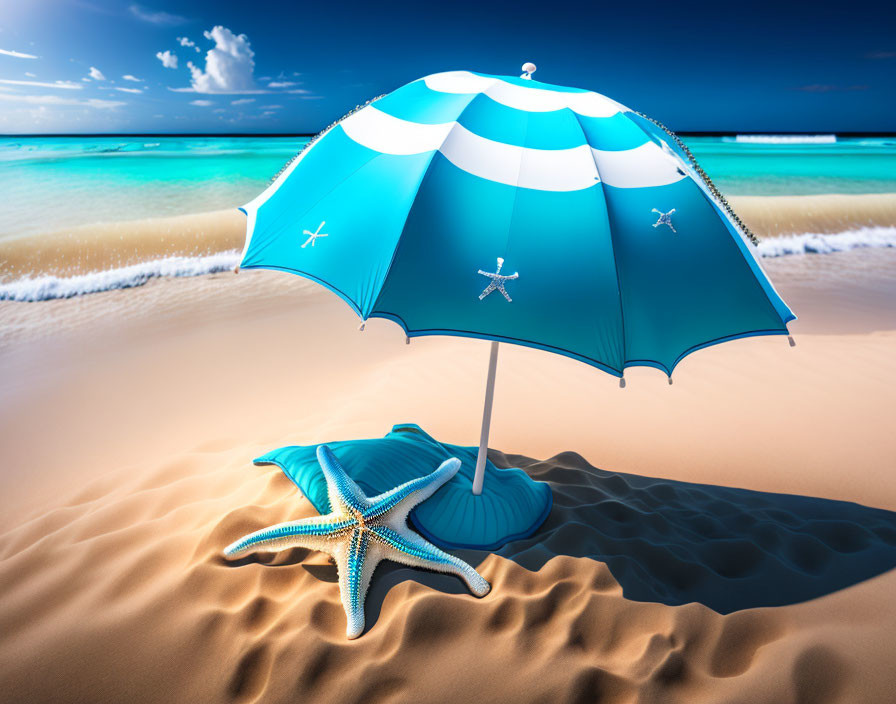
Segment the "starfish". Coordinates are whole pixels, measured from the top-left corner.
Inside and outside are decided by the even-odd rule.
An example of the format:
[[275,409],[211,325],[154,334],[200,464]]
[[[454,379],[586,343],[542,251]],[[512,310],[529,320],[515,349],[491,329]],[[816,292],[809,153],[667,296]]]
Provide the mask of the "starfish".
[[676,212],[675,208],[665,213],[655,208],[653,208],[651,212],[659,214],[659,218],[657,222],[652,225],[656,228],[664,224],[668,226],[674,233],[677,233],[671,222],[671,215]]
[[307,229],[303,230],[303,234],[308,236],[308,238],[301,246],[301,248],[304,248],[310,243],[312,247],[314,247],[316,239],[322,237],[326,237],[329,235],[326,233],[320,233],[321,228],[325,225],[325,221],[322,221],[315,232],[312,232]]
[[409,511],[430,496],[457,473],[461,463],[457,458],[449,458],[431,474],[409,481],[376,497],[368,497],[344,470],[331,450],[325,444],[317,448],[317,458],[325,477],[332,510],[330,514],[274,525],[242,537],[223,550],[226,558],[234,560],[254,551],[278,551],[295,546],[325,552],[335,560],[342,603],[347,617],[347,638],[354,639],[361,635],[365,626],[364,603],[371,577],[380,561],[387,559],[410,566],[454,574],[462,578],[476,596],[485,596],[490,590],[490,584],[464,561],[443,551],[411,530],[406,522]]
[[517,279],[519,276],[518,272],[511,275],[501,275],[500,272],[503,266],[504,258],[497,257],[497,268],[495,273],[487,272],[483,270],[478,270],[478,274],[485,276],[492,280],[479,296],[479,300],[482,300],[496,290],[500,292],[509,303],[513,301],[505,289],[505,281]]

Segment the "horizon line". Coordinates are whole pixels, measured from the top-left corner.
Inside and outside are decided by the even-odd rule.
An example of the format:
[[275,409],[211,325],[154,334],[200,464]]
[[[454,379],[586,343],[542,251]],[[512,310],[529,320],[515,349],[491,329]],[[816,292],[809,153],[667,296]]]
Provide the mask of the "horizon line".
[[[310,138],[320,133],[252,132],[217,132],[147,133],[140,132],[128,133],[85,133],[0,133],[0,138],[75,137],[293,137]],[[743,135],[794,136],[807,136],[832,135],[846,137],[877,136],[887,137],[896,136],[896,132],[880,131],[820,131],[816,132],[804,131],[710,131],[706,130],[690,131],[684,130],[673,133],[680,135],[689,136],[734,136]]]

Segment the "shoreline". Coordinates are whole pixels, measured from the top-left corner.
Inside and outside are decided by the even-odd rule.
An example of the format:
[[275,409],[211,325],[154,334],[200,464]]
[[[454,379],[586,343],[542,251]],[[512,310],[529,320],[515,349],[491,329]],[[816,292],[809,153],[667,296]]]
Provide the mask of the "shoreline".
[[[84,225],[54,232],[0,240],[0,300],[38,301],[137,286],[154,277],[196,275],[223,271],[237,263],[235,253],[231,264],[227,255],[241,251],[245,235],[245,215],[236,209],[157,218]],[[832,195],[818,196],[731,196],[728,200],[751,229],[762,239],[757,254],[762,257],[831,252],[867,247],[896,247],[896,194]]]
[[[323,554],[296,549],[227,564],[220,549],[248,531],[315,513],[279,468],[252,466],[252,459],[276,447],[384,435],[394,423],[415,422],[441,441],[470,446],[478,436],[489,344],[451,336],[416,338],[408,346],[396,324],[374,318],[362,334],[349,307],[322,287],[286,273],[261,271],[152,280],[139,288],[28,305],[0,301],[0,449],[5,510],[0,517],[0,627],[1,687],[15,701],[57,702],[62,681],[69,698],[86,701],[294,702],[296,698],[359,701],[385,691],[396,702],[423,697],[533,701],[638,700],[680,704],[719,702],[885,702],[893,688],[896,572],[886,562],[896,554],[896,518],[867,507],[894,511],[892,407],[896,377],[896,249],[766,259],[768,274],[796,313],[794,349],[779,337],[745,339],[701,350],[676,368],[674,386],[657,369],[633,368],[621,390],[615,378],[574,360],[515,345],[501,345],[491,442],[494,461],[523,468],[552,487],[555,508],[538,534],[492,554],[463,554],[494,587],[484,599],[474,599],[455,578],[386,564],[377,570],[368,599],[367,633],[348,642],[334,569]],[[764,492],[749,497],[729,487]],[[495,677],[512,669],[512,682]]]

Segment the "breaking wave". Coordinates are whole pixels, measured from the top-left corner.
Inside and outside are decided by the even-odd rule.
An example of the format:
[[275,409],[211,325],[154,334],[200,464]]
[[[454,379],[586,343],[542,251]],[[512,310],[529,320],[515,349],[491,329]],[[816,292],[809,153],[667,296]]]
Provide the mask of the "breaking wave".
[[801,254],[827,254],[862,248],[896,248],[896,227],[867,227],[834,234],[825,234],[809,233],[772,237],[762,240],[758,246],[759,256],[768,258]]
[[740,143],[775,144],[823,144],[836,143],[837,139],[836,135],[832,134],[816,135],[775,135],[753,134],[739,134],[735,136],[734,141]]
[[[168,277],[188,277],[225,272],[233,269],[239,261],[239,251],[231,250],[197,257],[169,257],[102,271],[67,277],[48,275],[24,278],[0,284],[0,301],[34,302],[66,298],[92,293],[138,287],[155,278]],[[896,248],[896,227],[869,227],[833,234],[818,234],[814,233],[766,238],[758,246],[758,256],[769,258],[793,255],[826,254],[862,248]]]
[[119,268],[68,277],[49,275],[22,278],[12,282],[0,284],[0,300],[30,302],[67,298],[92,293],[138,287],[143,285],[153,278],[168,277],[187,277],[224,272],[233,269],[239,261],[239,251],[227,251],[195,257],[172,257],[139,263]]

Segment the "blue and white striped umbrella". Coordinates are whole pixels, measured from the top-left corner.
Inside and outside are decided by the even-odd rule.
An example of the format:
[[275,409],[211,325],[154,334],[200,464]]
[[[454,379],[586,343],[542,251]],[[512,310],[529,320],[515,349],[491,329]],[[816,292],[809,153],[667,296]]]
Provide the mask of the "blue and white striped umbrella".
[[339,295],[364,319],[379,317],[396,321],[410,337],[433,334],[477,337],[529,346],[569,356],[621,377],[628,366],[652,366],[669,375],[684,356],[701,348],[740,337],[787,334],[787,323],[795,317],[774,289],[752,251],[751,237],[676,137],[656,123],[600,93],[531,81],[529,64],[522,78],[457,71],[436,74],[414,81],[348,115],[311,142],[263,194],[244,207],[249,223],[241,267],[279,269],[314,279]]

